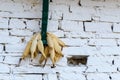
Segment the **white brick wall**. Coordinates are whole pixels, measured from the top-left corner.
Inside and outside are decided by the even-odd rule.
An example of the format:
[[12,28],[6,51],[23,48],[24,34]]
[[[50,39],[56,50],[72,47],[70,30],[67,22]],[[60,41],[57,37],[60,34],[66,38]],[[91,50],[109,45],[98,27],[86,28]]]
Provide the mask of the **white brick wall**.
[[102,32],[100,33],[107,32],[112,32],[111,28],[112,24],[110,23],[96,22],[85,22],[85,27],[86,31],[95,32]]
[[[63,20],[61,24],[62,24],[61,27],[62,30],[70,32],[69,31],[73,32],[71,31],[75,32],[73,31],[78,32],[84,31],[83,30],[83,23],[82,22],[72,21],[68,21],[64,20],[66,21]],[[73,26],[74,26],[74,27],[73,28]]]
[[[67,47],[63,48],[63,52],[64,56],[56,65],[56,68],[50,68],[51,64],[51,62],[49,58],[48,61],[45,67],[44,68],[40,66],[38,61],[39,57],[35,58],[35,59],[32,63],[29,57],[22,61],[21,65],[18,67],[16,67],[27,43],[30,39],[34,32],[40,32],[41,30],[42,6],[42,0],[0,0],[1,5],[0,6],[0,80],[119,80],[120,64],[120,14],[119,5],[120,1],[118,0],[51,0],[50,5],[49,13],[48,28],[48,32],[51,32],[58,36],[60,39],[66,43]],[[76,59],[80,56],[88,56],[86,65],[82,65],[76,61],[76,67],[75,65],[69,66],[69,62],[68,59],[72,56],[77,56]]]

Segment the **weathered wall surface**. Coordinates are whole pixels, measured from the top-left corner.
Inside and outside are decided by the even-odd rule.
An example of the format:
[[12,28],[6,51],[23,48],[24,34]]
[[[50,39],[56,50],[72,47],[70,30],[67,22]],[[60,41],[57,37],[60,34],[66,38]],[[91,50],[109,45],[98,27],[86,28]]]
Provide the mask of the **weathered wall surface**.
[[[49,60],[45,68],[40,67],[38,62],[38,58],[37,58],[32,62],[31,63],[30,58],[25,59],[25,61],[22,61],[21,65],[18,67],[16,67],[24,49],[27,43],[35,31],[36,32],[40,32],[41,28],[42,0],[0,0],[0,80],[119,80],[120,72],[120,1],[118,0],[51,0],[50,4],[49,17],[48,31],[54,33],[64,41],[68,47],[63,48],[63,52],[65,56],[56,64],[56,68],[51,69],[50,67],[51,61]],[[86,63],[86,56],[88,56],[87,60],[87,64],[83,62],[81,65],[81,60],[85,61]],[[71,55],[72,57],[73,58],[69,59]]]

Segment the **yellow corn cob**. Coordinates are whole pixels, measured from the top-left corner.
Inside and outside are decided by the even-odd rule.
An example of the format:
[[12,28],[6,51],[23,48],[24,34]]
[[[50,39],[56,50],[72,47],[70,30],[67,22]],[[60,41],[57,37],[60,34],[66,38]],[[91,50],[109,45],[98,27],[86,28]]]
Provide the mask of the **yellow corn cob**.
[[36,36],[37,35],[33,35],[33,36],[29,42],[27,44],[23,53],[22,58],[23,59],[29,55],[30,53],[30,49],[32,42],[32,41]]
[[38,53],[39,52],[37,48],[34,53],[33,59],[34,58],[36,58],[38,54]]
[[55,62],[58,62],[63,56],[64,55],[56,52],[55,55]]
[[50,67],[53,68],[55,67],[55,53],[54,48],[49,48],[50,58],[52,62],[53,65]]
[[29,42],[27,44],[24,51],[22,56],[19,61],[18,66],[20,65],[21,61],[21,60],[25,59],[29,54],[30,56],[30,49],[33,39],[37,36],[35,35],[37,34],[33,35]]
[[44,60],[45,60],[45,62],[43,66],[44,67],[47,61],[47,58],[51,55],[49,54],[49,50],[48,46],[45,46],[44,52],[46,56],[46,59],[42,54],[39,61],[39,62],[41,65]]
[[54,43],[51,36],[47,35],[47,40],[49,48],[53,48],[54,47]]
[[36,50],[37,46],[37,45],[38,33],[35,38],[32,42],[30,50],[31,52],[31,59],[33,59],[34,58],[34,54]]
[[53,45],[54,43],[54,48],[57,53],[61,53],[61,46],[60,46],[55,38],[53,38],[53,43],[54,41]]
[[65,43],[61,40],[55,35],[51,33],[48,32],[47,34],[53,38],[55,38],[59,44],[60,46],[65,47]]
[[38,40],[41,40],[41,34],[40,33],[36,33],[38,34]]
[[37,34],[34,34],[30,40],[31,41],[32,41],[36,38]]
[[22,59],[23,59],[29,55],[30,53],[30,49],[32,42],[33,41],[29,41],[25,48],[24,53],[23,51]]
[[45,59],[46,57],[46,56],[44,52],[44,48],[43,44],[41,40],[38,40],[37,44],[38,48],[38,49],[42,54],[44,57]]

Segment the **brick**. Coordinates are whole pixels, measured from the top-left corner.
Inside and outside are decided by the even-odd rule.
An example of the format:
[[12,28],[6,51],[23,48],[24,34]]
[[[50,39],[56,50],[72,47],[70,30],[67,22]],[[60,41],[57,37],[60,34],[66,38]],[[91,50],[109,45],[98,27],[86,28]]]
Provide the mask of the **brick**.
[[101,56],[97,57],[99,56],[93,56],[95,57],[91,56],[89,58],[88,56],[87,65],[90,66],[100,66],[104,64],[104,66],[107,65],[105,66],[109,65],[112,65],[113,57],[111,56]]
[[52,15],[51,13],[52,17],[53,21],[55,18],[55,20],[62,19],[62,12],[55,11],[51,11]]
[[0,45],[0,52],[4,51],[3,50],[3,45]]
[[3,62],[4,58],[3,56],[0,56],[0,62]]
[[81,12],[82,13],[77,12],[79,13],[73,12],[72,13],[66,12],[67,13],[63,14],[63,20],[76,20],[81,21],[85,21],[89,20],[87,21],[91,20],[91,15],[88,14],[84,12],[83,13]]
[[[117,8],[103,8],[100,10],[100,14],[103,16],[112,16],[110,18],[119,16],[119,12]],[[116,4],[115,3],[115,5],[116,5]]]
[[[91,17],[93,21],[100,21],[100,16],[96,15]],[[97,11],[96,12],[97,14]]]
[[86,67],[85,66],[77,67],[73,66],[75,67],[70,67],[66,66],[66,68],[62,67],[56,67],[56,71],[60,72],[61,73],[74,73],[72,72],[78,73],[82,73],[86,71]]
[[10,75],[8,74],[0,74],[0,80],[11,80]]
[[93,46],[117,46],[116,40],[112,39],[90,39],[88,45]]
[[[88,20],[88,21],[91,21],[91,17],[92,17],[92,15],[95,15],[96,14],[96,11],[93,8],[89,8],[89,7],[79,7],[79,6],[75,6],[75,5],[74,6],[70,6],[70,11],[71,11],[70,15],[69,15],[69,13],[68,13],[68,17],[67,14],[64,14],[65,16],[64,16],[64,19],[69,19],[70,18],[71,20],[81,20],[81,21],[87,21]],[[73,17],[72,15],[74,15]],[[70,17],[69,17],[70,16]]]
[[120,35],[117,33],[108,33],[110,34],[106,33],[101,33],[99,34],[100,38],[109,39],[116,39],[114,38],[119,39],[120,37]]
[[68,2],[70,6],[79,6],[79,0],[66,0],[68,1],[67,4]]
[[34,33],[29,30],[25,29],[25,30],[13,29],[11,31],[10,29],[10,34],[13,36],[30,36]]
[[105,4],[104,0],[100,0],[96,1],[88,0],[87,1],[81,0],[82,7],[83,6],[91,7],[98,6],[104,6],[104,2]]
[[114,64],[117,68],[118,67],[119,70],[119,67],[118,66],[120,66],[119,61],[120,63],[120,59],[119,55],[115,56],[114,55],[113,62],[114,60]]
[[88,73],[99,72],[103,73],[104,72],[117,72],[117,67],[113,65],[104,65],[104,64],[100,66],[89,66],[87,70],[85,71]]
[[29,20],[25,23],[27,24],[27,29],[29,29],[36,32],[40,31],[40,24],[38,19],[33,19],[35,20]]
[[95,47],[91,47],[85,46],[83,47],[67,47],[63,48],[63,54],[68,55],[94,55],[98,53]]
[[4,29],[6,30],[0,30],[0,35],[4,36],[8,36],[9,34],[8,30]]
[[119,50],[120,52],[120,47],[101,47],[100,52],[102,55],[120,55]]
[[62,5],[78,5],[79,0],[71,0],[59,1],[53,0],[53,4]]
[[91,74],[87,74],[87,79],[90,80],[110,80],[109,77],[109,75],[104,73],[89,73]]
[[104,15],[100,15],[100,21],[111,22],[120,22],[120,17],[116,16]]
[[48,80],[48,74],[46,74],[42,75],[42,76],[44,80]]
[[6,18],[0,18],[0,28],[4,28],[2,29],[7,28],[8,28],[8,19]]
[[[52,11],[66,13],[64,12],[68,11],[69,8],[68,5],[61,5],[63,4],[59,5],[54,4],[50,5],[49,10]],[[66,3],[63,1],[62,1],[62,2]],[[59,2],[58,0],[57,2]],[[54,1],[53,0],[53,2],[54,2]],[[63,10],[63,8],[64,8],[64,9]],[[54,13],[53,12],[53,14],[54,14]]]
[[[1,0],[2,5],[0,5],[1,8],[0,9],[1,10],[0,15],[3,17],[12,17],[27,18],[41,18],[42,17],[41,13],[41,9],[42,9],[41,5],[38,5],[43,2],[39,1],[35,1],[31,0],[29,3],[26,1],[21,2],[17,1],[14,2],[14,3],[10,1],[4,1],[6,2],[2,1]],[[36,3],[34,6],[33,3]]]
[[117,45],[120,45],[120,39],[117,40]]
[[[68,47],[66,48],[67,47],[63,48],[63,54],[72,55],[80,55],[88,53],[86,51],[88,50],[84,51],[86,50],[84,48],[76,47]],[[83,51],[83,49],[84,49],[84,50]]]
[[53,0],[54,3],[59,4],[66,4],[64,3],[68,0],[63,1],[59,1]]
[[0,73],[10,73],[10,69],[9,66],[1,63],[0,66],[1,66],[0,71]]
[[8,43],[12,44],[19,43],[21,42],[21,38],[20,37],[12,36],[0,36],[1,40],[0,38],[0,43]]
[[[83,31],[83,23],[82,22],[70,21],[63,20],[62,23],[61,29],[63,29],[65,31],[72,31],[70,32],[74,31],[79,32]],[[73,29],[73,27],[74,27],[74,28]]]
[[60,66],[65,67],[67,66],[67,58],[65,56],[61,58],[56,64],[56,66]]
[[81,32],[80,37],[81,38],[86,39],[91,38],[95,38],[95,34],[94,34],[90,32]]
[[72,80],[70,79],[77,80],[86,80],[85,76],[82,74],[70,73],[61,73],[60,76],[60,80]]
[[70,11],[71,9],[72,13],[79,13],[80,15],[79,16],[83,15],[83,19],[85,16],[84,15],[88,16],[89,17],[93,15],[94,14],[96,14],[96,12],[94,8],[86,7],[73,6],[70,6]]
[[[112,32],[111,28],[112,24],[111,23],[107,23],[95,22],[85,22],[85,31],[94,32],[99,32],[103,33],[104,31],[104,33],[108,32]],[[104,28],[103,29],[103,27],[104,27]]]
[[48,26],[47,30],[50,31],[57,31],[58,29],[58,21],[54,21],[50,20],[48,22]]
[[100,0],[93,1],[91,0],[86,0],[88,1],[81,0],[81,4],[82,6],[91,7],[97,7],[95,6],[100,7],[102,7],[111,8],[109,9],[113,8],[117,8],[118,3],[116,2],[118,1],[106,0],[108,1]]
[[95,38],[95,34],[94,34],[90,32],[65,32],[64,35],[65,33],[65,38],[77,38],[86,39],[91,38]]
[[57,77],[57,75],[55,74],[48,74],[48,79],[51,80],[58,80]]
[[35,75],[29,74],[31,75],[27,74],[22,74],[18,75],[14,75],[14,80],[42,80],[42,75],[38,74],[40,75],[37,74]]
[[64,37],[64,32],[60,30],[59,30],[55,32],[51,32],[54,34],[58,37]]
[[[60,70],[51,69],[50,65],[48,66],[46,65],[43,70],[43,67],[39,66],[38,67],[29,65],[22,64],[24,65],[22,65],[19,67],[14,68],[13,71],[14,74],[19,74],[17,73],[24,74],[22,73],[27,74],[33,73],[36,74],[47,73],[51,73],[52,74],[53,73],[57,73],[55,72]],[[59,67],[59,69],[60,69],[60,68]]]
[[23,52],[25,48],[26,44],[7,44],[5,45],[6,49],[6,52]]
[[119,80],[119,78],[120,74],[116,73],[112,73],[114,74],[110,74],[110,75],[112,79],[113,80]]
[[120,32],[120,24],[114,24],[113,27],[113,32]]
[[80,37],[80,36],[79,32],[78,34],[75,32],[66,32],[64,34],[66,39],[67,38],[73,38],[71,37],[75,38],[78,37],[76,38]]
[[11,65],[15,64],[18,64],[20,57],[10,56],[6,56],[3,62],[4,63],[9,64],[13,64]]
[[10,21],[9,28],[15,28],[24,29],[26,25],[25,26],[24,20],[20,19],[11,19]]
[[64,39],[66,38],[62,39],[63,42],[68,46],[83,46],[87,44],[87,40],[85,39],[80,39],[68,38]]
[[120,22],[120,20],[119,17],[120,19],[119,14],[119,10],[118,12],[117,8],[109,8],[111,9],[107,8],[102,8],[102,9],[98,11],[100,12],[96,15],[100,17],[100,21],[111,22]]

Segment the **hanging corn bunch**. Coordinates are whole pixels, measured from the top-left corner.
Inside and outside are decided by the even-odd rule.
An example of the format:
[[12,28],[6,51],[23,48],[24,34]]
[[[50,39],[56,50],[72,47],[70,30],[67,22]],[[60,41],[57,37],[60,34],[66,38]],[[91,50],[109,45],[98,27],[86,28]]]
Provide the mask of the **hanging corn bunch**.
[[47,60],[50,56],[50,58],[52,62],[52,67],[51,65],[52,68],[55,67],[55,63],[58,62],[61,57],[63,57],[62,48],[65,47],[65,43],[58,38],[58,37],[51,33],[47,33],[47,39],[48,45],[46,46],[43,45],[43,42],[42,42],[40,33],[36,33],[38,34],[34,34],[32,38],[30,40],[26,46],[26,47],[21,58],[20,57],[19,65],[21,62],[21,60],[23,60],[30,55],[32,61],[36,56],[37,56],[40,51],[41,54],[39,62],[41,64],[42,64],[44,60],[45,62],[43,66],[45,66]]
[[43,0],[43,4],[42,19],[42,26],[41,35],[40,33],[34,34],[30,41],[28,43],[24,51],[22,56],[19,61],[18,67],[21,62],[21,60],[23,60],[28,56],[30,55],[31,57],[31,61],[37,56],[39,52],[42,54],[40,58],[39,63],[42,64],[44,60],[45,62],[43,66],[45,66],[47,60],[50,56],[50,58],[52,62],[52,66],[51,66],[52,68],[55,67],[55,63],[59,61],[62,56],[63,58],[62,49],[64,46],[65,48],[65,43],[61,41],[58,37],[51,33],[46,32],[47,30],[48,15],[49,7],[49,0]]

